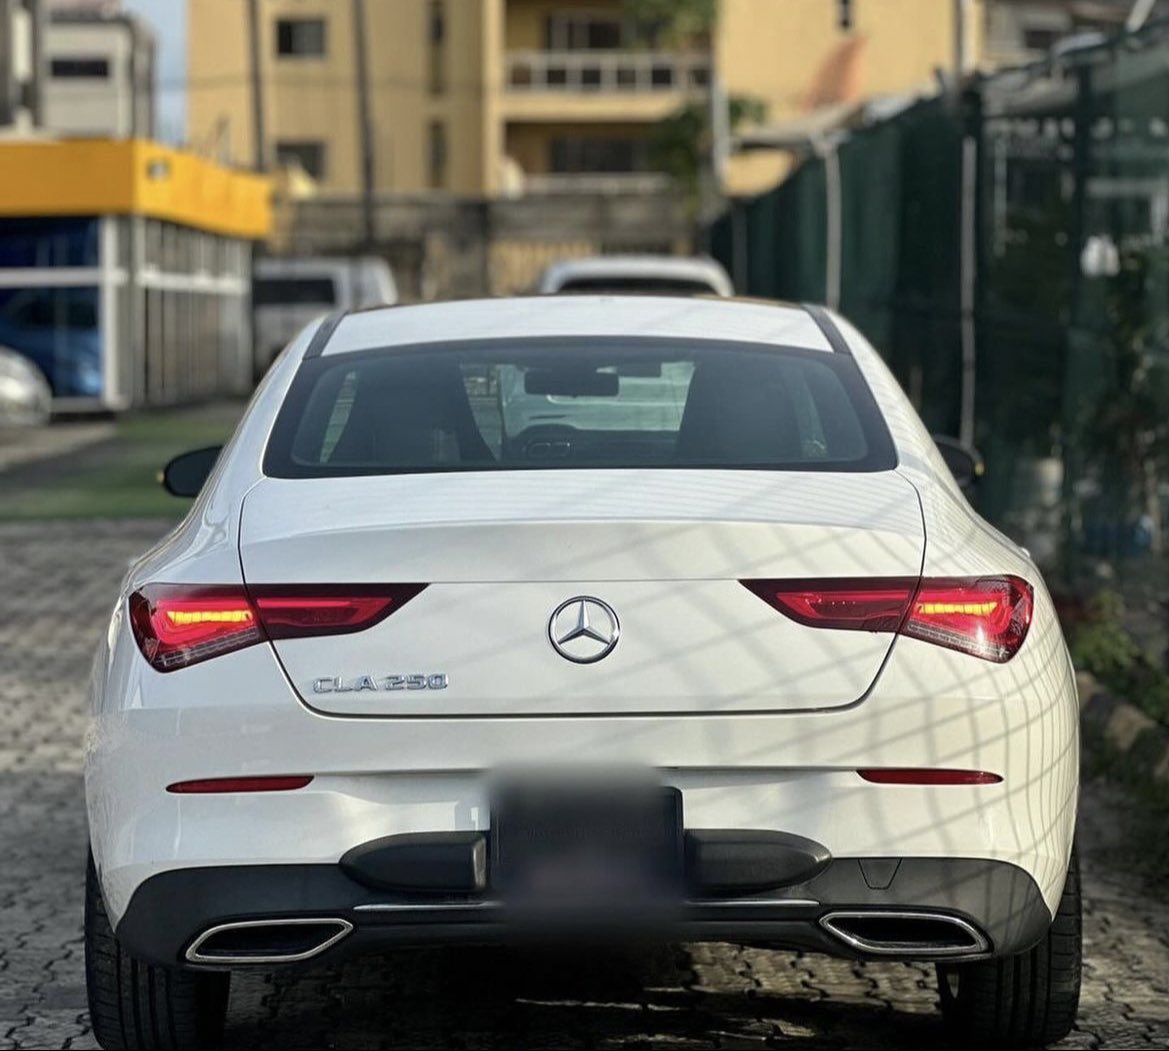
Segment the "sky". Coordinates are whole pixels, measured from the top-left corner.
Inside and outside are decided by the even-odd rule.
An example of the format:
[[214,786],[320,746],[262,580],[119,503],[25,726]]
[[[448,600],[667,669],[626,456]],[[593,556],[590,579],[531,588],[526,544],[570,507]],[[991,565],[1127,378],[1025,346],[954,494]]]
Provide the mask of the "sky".
[[122,0],[126,8],[141,15],[153,28],[159,43],[158,72],[159,103],[158,108],[158,136],[165,141],[182,141],[185,137],[185,99],[183,87],[186,71],[185,28],[187,0]]

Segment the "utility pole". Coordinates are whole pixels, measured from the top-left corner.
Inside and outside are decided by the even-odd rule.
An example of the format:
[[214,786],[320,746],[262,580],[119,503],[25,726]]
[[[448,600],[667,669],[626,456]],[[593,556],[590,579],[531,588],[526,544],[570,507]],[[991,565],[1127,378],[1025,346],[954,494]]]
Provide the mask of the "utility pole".
[[969,48],[970,0],[953,0],[954,40],[954,62],[952,90],[955,116],[964,126],[961,144],[959,235],[959,339],[961,370],[959,425],[959,441],[967,447],[972,449],[975,435],[975,393],[977,370],[976,296],[977,292],[977,200],[979,155],[978,140],[965,126],[967,118],[963,106],[964,77],[971,67]]
[[372,249],[375,241],[376,225],[374,190],[375,161],[374,154],[374,134],[371,111],[368,68],[368,38],[365,0],[352,0],[352,15],[355,56],[355,83],[358,129],[362,199],[363,239],[366,250]]
[[247,12],[249,31],[249,52],[252,112],[252,126],[254,138],[253,161],[254,168],[259,172],[267,169],[267,156],[262,74],[261,69],[261,24],[259,8],[259,0],[247,0]]
[[1127,32],[1136,32],[1145,24],[1153,10],[1156,0],[1135,0],[1126,21],[1125,27]]
[[953,0],[953,47],[954,51],[953,60],[954,91],[956,96],[960,94],[964,76],[971,66],[969,42],[970,38],[969,27],[971,8],[970,0]]

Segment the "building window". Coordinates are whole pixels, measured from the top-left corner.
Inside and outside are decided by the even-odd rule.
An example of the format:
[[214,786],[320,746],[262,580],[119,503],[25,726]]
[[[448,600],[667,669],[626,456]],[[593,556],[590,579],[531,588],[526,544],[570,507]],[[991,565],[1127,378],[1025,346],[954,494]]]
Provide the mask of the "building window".
[[326,168],[326,146],[321,140],[311,141],[277,141],[275,148],[277,165],[284,166],[297,164],[312,178],[319,180],[325,178]]
[[553,174],[606,173],[623,173],[649,170],[648,146],[644,140],[620,138],[608,139],[591,137],[587,138],[553,138],[549,145],[549,169]]
[[447,177],[448,151],[446,129],[444,121],[436,120],[430,122],[428,130],[428,153],[429,185],[431,189],[446,189]]
[[281,57],[323,57],[326,52],[326,29],[325,20],[320,18],[283,18],[276,21],[276,43],[277,55]]
[[50,74],[53,78],[70,79],[82,78],[97,79],[108,79],[110,71],[110,64],[108,59],[104,57],[64,57],[50,59]]
[[444,0],[433,0],[429,5],[428,20],[429,85],[432,94],[439,94],[446,90],[446,34],[445,5]]
[[559,13],[548,16],[545,23],[545,47],[549,50],[619,50],[631,42],[625,21],[619,17],[594,14],[571,14]]
[[1033,27],[1024,29],[1023,36],[1024,47],[1030,51],[1040,51],[1045,52],[1054,47],[1064,34],[1059,29]]

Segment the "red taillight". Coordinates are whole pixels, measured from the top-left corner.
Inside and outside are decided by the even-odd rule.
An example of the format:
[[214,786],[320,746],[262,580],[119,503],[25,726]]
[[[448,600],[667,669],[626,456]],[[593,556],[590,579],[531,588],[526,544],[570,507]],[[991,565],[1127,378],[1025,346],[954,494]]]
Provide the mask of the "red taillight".
[[427,585],[413,584],[385,585],[280,585],[252,587],[226,586],[149,585],[130,595],[128,612],[134,636],[144,656],[157,671],[168,672],[270,639],[357,632],[376,624],[418,594]]
[[1015,576],[923,580],[914,599],[911,613],[902,630],[902,634],[999,663],[1007,662],[1020,648],[1029,630],[1033,611],[1033,588]]
[[1001,783],[1003,779],[1000,775],[983,771],[923,768],[869,768],[856,771],[861,778],[871,783],[887,785],[920,785],[931,786],[954,785],[985,785]]
[[742,582],[747,588],[793,620],[814,627],[881,632],[895,632],[904,618],[917,584],[917,578],[875,578],[871,580],[835,579],[813,580],[747,580]]
[[229,777],[191,780],[174,783],[166,787],[168,792],[178,794],[206,794],[281,791],[295,790],[307,786],[313,779],[311,775],[267,775],[262,776]]
[[414,584],[397,584],[390,586],[344,586],[317,587],[310,590],[301,587],[277,585],[250,588],[263,628],[271,639],[289,638],[301,636],[350,633],[373,626],[422,591],[426,585]]
[[748,580],[742,582],[748,589],[795,621],[813,627],[880,632],[896,632],[1002,664],[1017,652],[1026,637],[1033,611],[1033,591],[1030,585],[1015,576],[993,577],[928,579],[896,578],[797,580]]
[[157,671],[171,671],[260,642],[264,638],[253,608],[242,588],[221,587],[149,586],[129,596],[129,614],[134,636],[145,658]]

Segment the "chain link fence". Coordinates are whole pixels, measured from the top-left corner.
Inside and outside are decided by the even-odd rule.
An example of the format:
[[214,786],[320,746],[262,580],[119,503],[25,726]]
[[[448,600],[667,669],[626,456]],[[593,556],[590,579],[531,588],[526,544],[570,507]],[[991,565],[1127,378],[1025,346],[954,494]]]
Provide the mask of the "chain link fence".
[[1124,597],[1126,628],[1163,668],[1169,633],[1169,21],[1094,46],[1053,55],[1042,63],[969,81],[959,93],[917,101],[889,119],[819,142],[787,181],[762,197],[734,203],[709,232],[712,248],[745,293],[791,300],[827,301],[855,321],[880,349],[934,432],[973,438],[989,468],[976,499],[981,512],[1030,550],[1044,568],[1074,621],[1076,605],[1104,588]]

